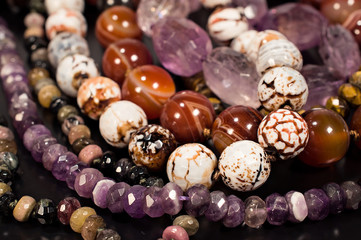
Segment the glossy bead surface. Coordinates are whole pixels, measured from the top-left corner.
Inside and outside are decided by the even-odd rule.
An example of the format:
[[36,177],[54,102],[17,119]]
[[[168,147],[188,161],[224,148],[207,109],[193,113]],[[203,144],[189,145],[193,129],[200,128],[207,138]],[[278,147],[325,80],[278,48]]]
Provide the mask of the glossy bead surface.
[[154,186],[157,187],[162,188],[164,186],[164,182],[162,178],[158,177],[149,177],[148,179],[147,177],[145,184],[144,182],[143,186],[150,187]]
[[359,86],[357,87],[361,88],[361,71],[356,71],[358,72],[353,73],[351,77],[349,78],[349,82],[354,85]]
[[17,152],[17,145],[15,141],[14,140],[12,141],[4,140],[0,140],[0,152],[10,152],[16,154]]
[[134,164],[130,159],[126,158],[121,158],[120,160],[116,162],[114,167],[113,172],[114,179],[118,182],[120,182],[125,181],[128,175],[130,168],[134,166]]
[[52,173],[55,178],[60,181],[65,181],[67,176],[67,174],[70,168],[78,162],[78,158],[77,157],[74,153],[70,152],[66,152],[58,157],[56,161],[53,164],[52,169]]
[[329,212],[330,204],[330,200],[324,191],[320,189],[310,189],[304,193],[304,195],[308,210],[308,218],[314,221],[318,221],[322,220],[328,216]]
[[185,229],[179,226],[169,226],[163,231],[162,238],[165,240],[189,240],[189,237]]
[[65,8],[78,11],[81,12],[83,12],[85,3],[84,4],[84,0],[45,0],[44,4],[48,14],[50,14],[62,8]]
[[199,223],[197,219],[191,216],[187,215],[181,215],[174,219],[173,224],[175,226],[180,226],[185,229],[188,235],[188,236],[192,236],[196,234],[198,231],[199,227]]
[[18,169],[19,165],[19,160],[17,156],[13,153],[9,152],[0,152],[0,165],[6,165],[7,167],[10,171],[14,172]]
[[7,127],[3,126],[0,126],[0,140],[6,140],[10,141],[14,140],[14,135],[12,131]]
[[289,213],[289,209],[288,204],[285,198],[279,194],[278,193],[274,193],[267,197],[265,201],[266,205],[267,213],[267,221],[272,225],[276,225],[278,226],[284,224],[287,220]]
[[35,86],[34,87],[34,91],[36,95],[38,95],[41,89],[45,87],[50,85],[55,86],[56,84],[54,80],[50,78],[44,78],[42,79],[38,80]]
[[246,225],[252,228],[259,228],[265,222],[267,218],[267,214],[266,205],[264,201],[260,198],[257,196],[250,196],[252,197],[248,197],[245,201],[245,216],[244,221]]
[[31,150],[31,154],[33,158],[36,162],[41,162],[42,160],[42,156],[44,152],[48,147],[57,143],[57,141],[54,137],[46,135],[43,135],[39,137],[34,141],[34,144]]
[[326,16],[329,20],[333,24],[337,23],[342,24],[351,13],[356,10],[361,8],[361,1],[357,0],[356,1],[336,0],[324,0],[326,1],[322,1],[320,9],[322,14]]
[[49,108],[52,101],[54,99],[61,96],[61,92],[60,92],[59,88],[53,85],[49,85],[42,88],[41,89],[38,94],[38,100],[42,107],[47,108]]
[[28,220],[30,216],[30,215],[34,208],[36,204],[36,200],[33,198],[29,196],[23,196],[17,203],[13,211],[13,216],[16,220],[20,222],[24,222]]
[[347,181],[340,184],[340,186],[344,191],[346,195],[346,203],[345,208],[351,210],[357,210],[359,207],[361,200],[361,186],[356,183],[352,181]]
[[98,145],[92,144],[83,148],[80,152],[78,156],[79,160],[80,161],[88,165],[90,165],[94,159],[99,158],[102,156],[103,152],[101,148]]
[[210,203],[208,208],[206,212],[205,213],[206,218],[211,221],[215,222],[220,220],[224,218],[226,215],[228,211],[228,203],[226,195],[223,192],[219,191],[214,191],[210,193]]
[[298,157],[306,164],[317,167],[326,167],[338,161],[343,158],[347,151],[349,146],[350,140],[348,128],[346,123],[341,116],[331,110],[323,109],[314,109],[304,114],[304,119],[307,123],[310,137],[307,145],[303,152]]
[[50,171],[52,170],[54,162],[57,161],[58,157],[62,155],[67,152],[67,148],[64,146],[60,144],[54,144],[45,149],[45,150],[42,156],[42,161],[44,168]]
[[121,240],[121,238],[119,234],[114,230],[110,229],[103,229],[105,230],[101,230],[98,234],[96,238],[96,240]]
[[83,225],[84,225],[85,221],[89,216],[97,214],[93,208],[87,207],[81,207],[74,211],[70,219],[70,226],[74,232],[81,233]]
[[144,193],[146,189],[145,187],[139,185],[135,185],[126,191],[124,198],[122,198],[123,202],[124,210],[133,218],[141,218],[145,216],[145,213],[143,209],[143,203],[145,195]]
[[299,192],[293,191],[289,191],[285,196],[286,199],[288,204],[289,210],[289,215],[288,220],[292,222],[297,223],[301,222],[306,218],[308,214],[308,210],[306,202],[303,194]]
[[107,193],[106,197],[108,209],[113,213],[119,213],[123,212],[124,207],[122,198],[126,197],[125,196],[125,194],[130,187],[127,183],[123,182],[119,182],[110,187]]
[[106,225],[106,224],[103,218],[98,215],[89,215],[91,216],[87,217],[84,223],[81,231],[81,235],[84,240],[94,240],[97,235],[98,231],[98,229],[104,229]]
[[81,171],[76,177],[74,185],[74,188],[78,195],[85,198],[89,198],[92,196],[92,192],[97,182],[101,180],[103,178],[103,174],[97,170],[92,168],[86,168]]
[[62,132],[66,135],[68,135],[70,130],[73,126],[81,125],[84,124],[84,121],[82,117],[78,116],[72,116],[74,115],[66,117],[62,124]]
[[329,184],[325,184],[322,188],[328,197],[330,201],[329,205],[329,209],[330,213],[334,214],[338,214],[342,212],[345,208],[346,203],[347,199],[346,198],[346,194],[344,190],[338,184],[334,183],[327,183]]
[[182,143],[189,142],[202,142],[206,140],[203,134],[204,129],[210,129],[215,117],[215,113],[212,105],[208,99],[201,94],[191,91],[186,90],[178,92],[170,98],[168,100],[163,107],[160,118],[161,125],[171,131],[174,135],[177,141]]
[[108,207],[106,197],[109,190],[115,183],[115,181],[108,179],[104,179],[99,181],[98,182],[95,186],[92,192],[92,197],[94,204],[101,208],[106,208]]
[[40,224],[51,224],[55,221],[56,215],[56,208],[52,200],[48,199],[42,199],[38,201],[34,208],[32,215],[32,217],[38,220]]
[[[355,131],[359,134],[361,134],[361,106],[357,108],[352,117],[350,125],[350,129],[354,130]],[[358,138],[355,143],[358,148],[361,149],[361,138]]]
[[0,165],[0,182],[7,183],[9,183],[9,185],[12,180],[13,180],[14,176],[14,175],[6,165]]
[[343,118],[347,117],[350,111],[350,108],[347,102],[342,98],[337,96],[338,97],[333,96],[335,97],[331,97],[327,100],[326,105],[325,107],[330,110],[332,110],[343,117]]
[[222,221],[223,225],[229,228],[234,228],[238,226],[244,221],[245,212],[245,205],[243,201],[239,198],[233,195],[229,195],[227,198],[228,204],[228,210],[225,216]]
[[164,211],[162,207],[162,199],[161,197],[162,189],[158,187],[152,187],[146,188],[144,195],[143,210],[146,214],[152,218],[162,217],[160,216],[164,215]]
[[233,2],[232,1],[232,0],[202,0],[201,2],[204,7],[209,8],[213,8],[219,6],[223,6],[228,5]]
[[204,185],[200,184],[196,184],[188,189],[186,192],[186,196],[188,197],[184,204],[184,208],[187,213],[191,216],[196,217],[202,216],[207,210],[211,201],[210,193],[208,189]]
[[117,156],[111,151],[105,151],[100,157],[93,160],[91,164],[92,167],[97,169],[107,176],[111,175],[112,170],[113,170],[117,160]]
[[89,167],[87,165],[81,162],[79,162],[71,166],[66,174],[66,181],[68,188],[74,190],[74,186],[77,175],[79,175],[82,170]]
[[93,140],[90,138],[79,138],[75,140],[71,146],[75,154],[79,154],[81,150],[85,147],[89,145],[94,144],[94,140]]
[[127,179],[129,183],[129,184],[134,185],[144,185],[144,184],[149,176],[148,169],[143,166],[132,166],[129,170],[127,175]]
[[338,93],[340,97],[344,99],[353,106],[360,106],[361,104],[361,90],[360,88],[349,83],[347,83],[340,86],[339,89]]
[[66,99],[62,97],[60,97],[53,99],[53,100],[50,105],[49,109],[54,113],[58,113],[59,109],[60,109],[64,106],[68,104]]
[[75,116],[79,114],[77,108],[71,105],[65,105],[61,107],[57,113],[57,118],[60,123],[62,123],[66,120],[65,119],[71,116]]
[[162,194],[161,192],[162,199],[162,203],[163,209],[166,214],[172,215],[172,216],[177,214],[181,211],[183,207],[183,203],[180,199],[180,198],[183,194],[183,192],[181,188],[176,184],[171,182],[168,182],[162,189]]
[[12,191],[11,187],[7,184],[2,182],[0,182],[0,197],[5,194],[5,193],[10,192]]
[[76,210],[81,207],[80,203],[76,198],[70,197],[68,197],[60,201],[57,207],[57,216],[60,222],[65,225],[68,225],[70,221],[71,216],[75,210]]
[[68,140],[70,144],[72,144],[76,141],[75,140],[82,138],[89,138],[91,137],[91,133],[89,128],[85,125],[79,125],[72,127],[68,135]]
[[0,211],[1,215],[8,217],[9,216],[13,213],[13,210],[16,206],[18,201],[13,192],[8,192],[3,194],[0,197]]
[[95,31],[96,36],[98,40],[103,47],[106,47],[110,44],[120,39],[127,38],[141,38],[142,33],[136,22],[136,15],[134,11],[126,7],[122,6],[114,6],[104,11],[98,18],[96,22]]

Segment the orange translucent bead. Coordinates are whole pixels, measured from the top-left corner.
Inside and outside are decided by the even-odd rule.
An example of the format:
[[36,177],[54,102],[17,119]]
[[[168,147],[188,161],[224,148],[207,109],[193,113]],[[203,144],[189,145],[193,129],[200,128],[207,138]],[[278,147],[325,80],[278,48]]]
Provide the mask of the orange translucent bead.
[[325,0],[321,2],[321,7],[320,9],[322,14],[332,23],[337,23],[342,24],[351,13],[356,10],[361,8],[361,0],[351,0],[353,1],[347,0]]
[[[355,111],[351,121],[350,128],[355,131],[356,131],[356,134],[361,135],[361,106],[359,107],[358,107],[356,111]],[[358,136],[356,141],[356,145],[360,150],[361,148],[361,136]]]

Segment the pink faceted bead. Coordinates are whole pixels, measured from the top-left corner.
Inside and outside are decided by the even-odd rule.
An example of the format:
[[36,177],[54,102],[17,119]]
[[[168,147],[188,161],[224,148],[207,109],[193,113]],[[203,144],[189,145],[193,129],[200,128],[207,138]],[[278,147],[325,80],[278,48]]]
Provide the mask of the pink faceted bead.
[[87,164],[88,165],[90,165],[94,159],[101,157],[103,153],[102,149],[97,145],[93,144],[92,144],[83,148],[80,152],[78,156],[79,160],[80,161]]
[[183,228],[179,226],[169,226],[163,231],[162,238],[165,240],[189,240],[189,237],[187,233],[184,228]]

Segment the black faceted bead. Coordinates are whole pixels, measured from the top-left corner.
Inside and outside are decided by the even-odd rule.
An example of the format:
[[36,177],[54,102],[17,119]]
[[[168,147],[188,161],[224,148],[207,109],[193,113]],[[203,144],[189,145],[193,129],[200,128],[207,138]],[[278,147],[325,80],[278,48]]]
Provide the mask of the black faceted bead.
[[13,179],[13,174],[7,166],[7,165],[4,164],[0,166],[0,182],[8,183],[9,182]]
[[123,158],[116,162],[116,163],[113,170],[113,176],[116,181],[119,182],[125,181],[127,178],[130,168],[134,166],[134,163],[127,158]]
[[68,105],[67,100],[62,97],[58,97],[58,98],[53,99],[50,105],[50,110],[55,113],[58,113],[59,109],[64,106],[67,105]]
[[47,47],[47,43],[43,38],[35,36],[31,36],[25,39],[25,46],[28,52],[32,52],[40,48],[45,48]]
[[17,157],[14,153],[8,152],[1,152],[0,155],[0,165],[6,165],[10,171],[15,172],[17,169],[19,165],[19,161]]
[[12,214],[12,212],[15,207],[17,203],[17,200],[15,196],[12,192],[7,192],[0,196],[0,216],[8,216]]
[[38,220],[40,224],[51,224],[56,218],[57,214],[57,210],[55,205],[52,200],[48,199],[41,199],[36,205],[32,213],[32,217],[37,219]]
[[75,140],[72,145],[72,148],[75,154],[78,155],[83,148],[89,145],[94,144],[94,140],[93,140],[89,138],[79,138]]
[[94,159],[91,165],[91,167],[95,168],[102,172],[105,176],[111,176],[112,171],[114,168],[116,161],[116,155],[111,151],[105,151],[102,156],[99,158]]
[[147,187],[151,187],[153,186],[161,188],[164,186],[164,182],[163,179],[156,177],[149,177],[149,179],[148,177],[143,185]]
[[31,67],[34,68],[43,68],[48,70],[51,69],[50,63],[47,61],[41,60],[37,60],[33,62],[31,62]]
[[146,167],[142,166],[134,166],[130,168],[127,177],[127,179],[130,185],[140,185],[144,184],[145,181],[146,183],[147,178],[151,177],[150,176]]

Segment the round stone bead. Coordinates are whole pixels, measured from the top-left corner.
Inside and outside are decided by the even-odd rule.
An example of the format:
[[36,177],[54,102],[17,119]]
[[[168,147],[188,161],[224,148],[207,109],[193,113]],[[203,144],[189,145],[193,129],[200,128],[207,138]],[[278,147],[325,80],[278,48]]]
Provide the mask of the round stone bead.
[[173,151],[168,160],[166,170],[167,168],[167,174],[169,181],[175,183],[182,188],[183,191],[185,191],[194,185],[199,184],[203,184],[205,187],[210,188],[214,181],[213,176],[215,169],[217,165],[217,159],[214,153],[209,149],[203,145],[196,143],[186,144],[179,147],[174,151]]
[[134,185],[127,190],[123,198],[122,197],[124,209],[128,214],[130,217],[135,218],[141,218],[145,216],[145,213],[143,209],[143,203],[145,195],[145,192],[146,188],[142,186],[138,185]]
[[6,165],[0,165],[0,182],[7,183],[11,182],[13,180],[14,176],[14,175]]
[[0,152],[0,165],[6,165],[10,171],[14,172],[18,169],[19,165],[19,161],[17,157],[14,153],[8,152]]
[[93,144],[95,144],[94,140],[93,140],[89,138],[79,138],[77,139],[76,139],[72,145],[72,148],[75,154],[79,154],[82,149],[87,146]]
[[43,47],[45,48],[40,48],[32,52],[30,57],[31,63],[32,61],[35,66],[35,62],[40,61],[48,62],[46,61],[48,61],[48,57],[47,48]]
[[162,189],[161,198],[162,196],[162,203],[163,209],[166,214],[172,215],[172,216],[177,214],[181,211],[183,207],[183,203],[180,198],[183,194],[183,192],[181,188],[176,184],[171,182],[168,182]]
[[235,142],[242,140],[246,140],[257,141],[257,131],[258,127],[261,122],[263,117],[260,112],[253,108],[248,106],[237,105],[228,108],[222,112],[215,120],[212,126],[212,139],[215,146],[219,153],[222,153],[225,148]]
[[182,143],[191,142],[202,142],[206,140],[203,131],[206,129],[210,129],[215,117],[215,113],[212,105],[208,99],[202,95],[193,91],[186,90],[178,92],[170,98],[168,99],[163,108],[160,117],[161,126],[170,130],[174,135],[177,141]]
[[201,2],[204,7],[209,8],[214,8],[218,6],[223,6],[228,5],[232,3],[232,0],[202,0]]
[[107,204],[109,210],[113,213],[119,213],[123,212],[124,208],[123,203],[123,198],[125,197],[125,193],[130,189],[130,187],[127,183],[123,182],[119,182],[110,187],[109,189],[106,196]]
[[10,216],[13,212],[13,210],[16,206],[18,201],[17,200],[15,196],[12,192],[8,192],[3,194],[0,196],[0,212],[2,216]]
[[153,45],[156,53],[160,61],[165,68],[176,75],[187,77],[194,75],[202,70],[202,62],[211,51],[212,47],[211,41],[207,33],[202,28],[192,21],[184,18],[177,18],[169,17],[167,18],[163,18],[153,25]]
[[10,192],[12,191],[11,187],[7,184],[2,182],[0,182],[0,197],[4,195],[5,193]]
[[31,151],[31,150],[34,145],[36,140],[41,136],[51,136],[51,133],[49,129],[45,126],[41,124],[37,124],[28,128],[25,132],[23,136],[23,142],[27,150]]
[[301,222],[306,218],[308,214],[308,210],[306,202],[303,194],[299,192],[293,191],[289,191],[285,196],[289,209],[289,213],[288,220],[292,222],[297,223]]
[[341,85],[339,88],[338,95],[342,98],[344,99],[353,106],[360,106],[361,104],[361,90],[360,88],[349,83],[348,83]]
[[344,191],[346,195],[346,203],[345,208],[351,210],[357,210],[359,207],[361,200],[361,186],[356,183],[352,181],[345,181],[347,182],[343,182],[340,186]]
[[89,128],[85,125],[78,125],[71,128],[69,133],[68,136],[68,140],[70,144],[72,144],[76,141],[75,140],[82,138],[89,138],[91,137],[91,133]]
[[127,158],[121,158],[120,160],[116,162],[114,166],[113,173],[114,179],[118,182],[120,182],[125,181],[128,175],[130,168],[134,166],[134,163],[130,160]]
[[128,100],[136,104],[142,108],[145,112],[148,119],[155,119],[159,118],[161,110],[165,102],[174,94],[176,89],[175,84],[171,76],[163,69],[157,66],[153,65],[143,65],[145,66],[140,66],[132,70],[128,73],[122,86],[122,97],[124,100]]
[[29,71],[28,76],[29,82],[32,87],[34,87],[39,80],[45,78],[49,78],[50,76],[49,72],[45,69],[43,68],[34,68]]
[[275,225],[279,226],[283,224],[287,221],[289,213],[289,209],[288,204],[285,198],[279,194],[278,193],[274,193],[267,197],[265,201],[266,205],[267,213],[267,220],[271,225]]
[[189,240],[189,237],[185,229],[180,226],[169,226],[163,231],[162,238],[165,240]]
[[54,99],[61,96],[61,92],[60,92],[59,88],[53,85],[50,85],[42,87],[38,94],[38,100],[41,106],[45,108],[49,108],[52,101]]
[[96,22],[95,31],[96,36],[100,44],[104,47],[106,47],[112,43],[120,39],[127,38],[134,38],[141,39],[142,33],[136,22],[136,15],[134,11],[129,8],[122,6],[114,6],[102,12],[99,16]]
[[344,27],[351,32],[358,44],[360,45],[361,41],[361,27],[358,23],[361,19],[361,10],[359,9],[354,11],[346,18],[346,20],[342,23],[343,27]]
[[83,148],[80,152],[78,156],[79,160],[80,161],[88,165],[90,165],[94,159],[99,158],[102,156],[103,152],[101,148],[98,145],[92,144]]
[[176,141],[174,136],[169,130],[157,125],[152,124],[142,127],[132,134],[128,147],[129,153],[134,163],[139,166],[143,166],[147,167],[150,171],[159,171],[163,170],[167,160],[170,154],[175,150],[176,146]]
[[[69,117],[78,115],[78,109],[71,105],[65,105],[61,107],[57,113],[57,118],[60,123],[62,123]],[[76,125],[81,125],[79,124],[78,124]],[[69,130],[70,132],[70,129]]]
[[83,82],[90,78],[93,78],[99,76],[99,72],[95,63],[93,59],[84,55],[78,54],[73,54],[75,55],[68,56],[62,59],[59,64],[57,68],[56,74],[56,78],[59,88],[68,96],[73,97],[77,97],[77,93],[79,88]]
[[211,200],[210,193],[208,189],[204,185],[200,184],[196,184],[188,189],[186,192],[187,199],[184,204],[184,208],[188,215],[190,215],[194,217],[198,217],[204,215],[204,214],[207,210],[210,204]]
[[91,78],[84,82],[80,87],[78,91],[77,100],[78,105],[82,112],[91,118],[95,120],[99,119],[100,115],[105,111],[105,109],[108,105],[121,99],[121,91],[118,84],[108,78],[104,77],[94,77],[96,78]]
[[301,109],[305,104],[307,100],[308,94],[308,87],[306,82],[303,76],[297,71],[289,67],[276,67],[271,69],[267,72],[263,76],[259,82],[258,89],[258,95],[259,99],[262,104],[267,110],[272,111],[276,110],[280,108],[290,107],[291,109],[296,111]]
[[36,162],[41,162],[44,151],[50,146],[56,144],[57,142],[56,138],[47,135],[43,135],[39,137],[34,141],[34,144],[31,150],[31,154],[33,158]]
[[199,223],[197,219],[191,216],[187,215],[181,215],[174,219],[173,224],[175,226],[179,226],[185,229],[188,235],[188,236],[192,236],[196,234],[199,228]]
[[[359,134],[361,135],[361,107],[358,107],[354,113],[351,120],[350,127],[351,129],[355,131]],[[361,138],[357,138],[355,142],[357,147],[360,149],[361,149]]]
[[162,189],[158,187],[152,187],[146,188],[144,195],[143,210],[146,214],[152,218],[162,217],[160,216],[164,215],[164,211],[162,207],[162,196],[161,198]]
[[206,218],[211,221],[216,222],[224,218],[226,215],[228,211],[228,203],[226,195],[223,192],[219,191],[214,191],[210,193],[210,203],[208,208],[205,213]]
[[314,221],[319,221],[324,219],[328,216],[329,212],[330,204],[330,200],[329,198],[323,190],[319,189],[310,189],[304,193],[304,195],[308,210],[308,218]]
[[234,143],[227,147],[222,153],[219,159],[218,167],[224,183],[231,188],[238,191],[250,191],[258,188],[265,183],[269,176],[271,169],[270,161],[264,149],[257,143],[247,140],[242,140]]
[[325,0],[327,1],[322,1],[320,9],[322,14],[333,24],[337,23],[342,24],[351,13],[356,10],[361,8],[361,1],[357,0],[355,1],[333,0]]
[[81,207],[81,205],[79,201],[76,198],[72,197],[68,197],[60,201],[57,207],[57,216],[60,222],[65,225],[68,225],[70,222],[71,215],[72,215],[74,211]]
[[340,115],[344,118],[347,117],[350,111],[350,108],[347,102],[342,98],[337,96],[333,96],[328,99],[326,103],[326,109],[332,110]]
[[[356,71],[358,72],[353,73],[349,79],[348,81],[352,84],[359,87],[360,89],[361,87],[361,71]],[[361,31],[360,32],[361,34]]]
[[89,207],[81,207],[74,211],[70,219],[70,226],[74,232],[81,233],[83,225],[84,225],[85,221],[88,217],[92,215],[96,215],[96,213],[94,209]]
[[36,95],[38,95],[41,89],[45,87],[50,85],[55,86],[56,84],[54,80],[50,78],[44,78],[42,79],[38,80],[35,86],[34,87],[34,91]]
[[103,179],[103,174],[99,171],[93,168],[85,168],[77,175],[75,180],[74,187],[75,191],[77,192],[79,196],[86,198],[90,198],[92,196],[92,192],[97,182]]
[[65,181],[67,177],[67,174],[71,167],[77,163],[78,162],[78,158],[77,157],[74,153],[70,152],[66,152],[58,157],[56,161],[53,164],[52,169],[52,173],[55,178],[60,181]]
[[150,53],[146,46],[140,41],[135,39],[128,39],[121,39],[109,45],[105,51],[103,55],[102,62],[102,68],[105,76],[106,76],[118,83],[121,87],[124,80],[127,72],[139,66],[150,64],[152,64],[152,58]]
[[45,2],[44,2],[46,10],[49,15],[53,13],[62,8],[64,8],[74,10],[81,12],[83,12],[85,3],[84,4],[84,0],[45,0]]
[[341,188],[338,184],[334,183],[329,183],[325,185],[322,188],[328,197],[330,202],[329,203],[329,209],[330,213],[334,214],[338,214],[342,212],[344,210],[346,203],[347,198],[344,189]]
[[33,198],[29,196],[23,196],[17,203],[13,211],[13,216],[16,220],[20,222],[24,222],[28,220],[36,204],[36,200]]
[[115,183],[115,181],[108,179],[104,179],[99,181],[98,181],[94,188],[92,192],[92,199],[95,205],[96,205],[101,208],[106,208],[108,207],[106,197],[109,190]]
[[262,224],[266,221],[267,217],[267,213],[266,206],[265,202],[260,198],[257,196],[250,196],[252,197],[248,197],[245,201],[245,216],[244,221],[246,225],[252,228],[258,228],[262,226]]
[[149,176],[148,169],[143,166],[134,166],[130,168],[127,175],[127,181],[132,185],[144,185],[146,181]]
[[4,140],[13,141],[14,139],[14,135],[12,131],[8,128],[4,126],[0,126],[0,140]]
[[346,153],[348,149],[350,141],[348,126],[342,117],[333,111],[326,109],[316,109],[308,111],[304,115],[304,119],[307,123],[310,137],[307,145],[303,152],[298,157],[306,164],[316,167],[323,167],[328,166],[342,159]]
[[87,217],[84,223],[81,231],[81,235],[84,240],[94,240],[97,235],[98,231],[98,229],[104,229],[106,226],[106,224],[103,218],[98,215],[89,215],[91,216]]
[[78,162],[78,163],[71,166],[66,174],[66,181],[68,188],[74,190],[74,186],[76,178],[83,169],[88,168],[88,165],[85,164],[81,162]]
[[115,102],[109,105],[101,116],[99,121],[99,125],[100,133],[107,143],[115,147],[122,148],[126,147],[130,140],[131,134],[139,128],[144,126],[148,124],[145,112],[141,108],[135,104],[128,101],[124,100]]
[[223,225],[229,228],[234,228],[238,226],[244,221],[245,211],[245,205],[243,201],[237,197],[233,195],[229,195],[227,198],[228,205],[228,209],[227,212],[222,221]]
[[14,140],[12,141],[4,140],[0,140],[0,152],[10,152],[14,154],[18,153],[17,152],[17,145],[15,141]]
[[62,124],[62,132],[67,136],[69,133],[71,128],[78,125],[82,125],[85,124],[83,118],[79,116],[75,115],[68,115],[65,119]]
[[98,233],[96,239],[94,240],[121,240],[121,238],[119,234],[115,231],[111,229],[104,229],[102,230]]
[[32,213],[32,217],[38,220],[40,224],[52,224],[56,218],[56,208],[52,200],[48,199],[40,199],[36,204]]

